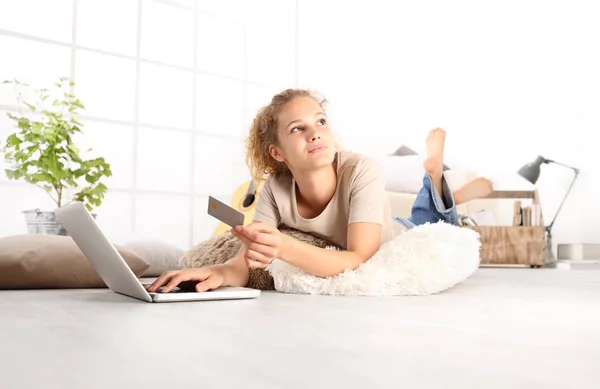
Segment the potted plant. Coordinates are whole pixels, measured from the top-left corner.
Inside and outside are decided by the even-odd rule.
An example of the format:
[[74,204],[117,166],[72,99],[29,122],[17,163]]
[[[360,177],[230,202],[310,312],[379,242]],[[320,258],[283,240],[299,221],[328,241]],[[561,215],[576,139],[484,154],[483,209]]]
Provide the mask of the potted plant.
[[[57,208],[74,201],[82,202],[89,211],[101,205],[108,187],[100,179],[112,176],[110,166],[103,158],[85,159],[80,156],[80,151],[73,141],[73,136],[77,133],[81,133],[83,125],[77,118],[80,110],[86,109],[81,101],[72,93],[75,83],[64,77],[57,80],[51,89],[34,89],[16,79],[2,82],[13,85],[17,102],[18,112],[8,113],[8,117],[15,122],[16,132],[9,135],[0,147],[10,168],[5,170],[7,177],[13,180],[22,180],[35,185],[47,192],[54,202]],[[54,212],[36,209],[24,211],[29,233],[45,233],[66,235],[66,232],[55,217]],[[26,102],[22,93],[27,91],[32,100]]]

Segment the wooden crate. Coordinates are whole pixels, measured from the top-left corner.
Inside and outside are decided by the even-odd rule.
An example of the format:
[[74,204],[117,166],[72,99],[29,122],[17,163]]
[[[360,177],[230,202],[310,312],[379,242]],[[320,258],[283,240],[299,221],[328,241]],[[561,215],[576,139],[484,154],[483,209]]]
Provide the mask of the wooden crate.
[[[481,266],[489,265],[493,266],[500,265],[544,266],[546,259],[546,235],[543,218],[540,214],[539,225],[533,226],[465,226],[479,232],[482,245],[480,250]],[[537,191],[496,191],[486,198],[511,199],[519,199],[528,198],[533,199],[533,204],[539,204],[539,196]]]

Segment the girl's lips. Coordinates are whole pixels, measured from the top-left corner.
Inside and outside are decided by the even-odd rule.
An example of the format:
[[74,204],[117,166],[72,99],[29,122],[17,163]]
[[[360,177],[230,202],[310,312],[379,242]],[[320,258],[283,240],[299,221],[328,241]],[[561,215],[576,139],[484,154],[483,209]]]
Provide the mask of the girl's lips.
[[309,153],[313,153],[322,151],[326,149],[328,147],[324,146],[319,146],[321,147],[318,147],[309,151]]

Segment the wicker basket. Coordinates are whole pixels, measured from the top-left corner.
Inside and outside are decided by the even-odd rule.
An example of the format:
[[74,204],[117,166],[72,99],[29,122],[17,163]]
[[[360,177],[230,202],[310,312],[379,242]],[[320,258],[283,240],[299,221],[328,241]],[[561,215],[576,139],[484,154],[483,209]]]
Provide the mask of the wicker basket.
[[[465,226],[479,232],[482,244],[480,253],[481,265],[489,265],[494,266],[499,265],[542,266],[546,265],[546,234],[543,219],[540,215],[540,224],[535,226]],[[496,191],[486,198],[512,199],[527,198],[533,199],[533,204],[539,204],[538,191]]]
[[545,252],[546,238],[545,230],[543,226],[471,226],[467,227],[475,230],[480,233],[482,246],[480,251],[481,265],[518,265],[541,266],[545,265],[546,256]]

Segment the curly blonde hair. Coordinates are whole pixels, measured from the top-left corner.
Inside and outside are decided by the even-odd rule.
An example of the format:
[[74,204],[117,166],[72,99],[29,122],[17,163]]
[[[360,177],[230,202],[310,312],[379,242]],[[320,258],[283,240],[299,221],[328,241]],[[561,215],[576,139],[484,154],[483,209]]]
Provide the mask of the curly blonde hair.
[[269,148],[270,144],[279,145],[277,130],[277,119],[284,105],[296,98],[301,97],[310,97],[320,104],[323,110],[325,111],[326,100],[313,91],[302,89],[286,89],[273,97],[269,105],[262,107],[258,112],[253,121],[249,131],[249,135],[246,140],[246,162],[250,170],[252,178],[258,182],[264,180],[268,175],[275,174],[283,174],[290,175],[291,173],[285,164],[274,159],[269,152]]

